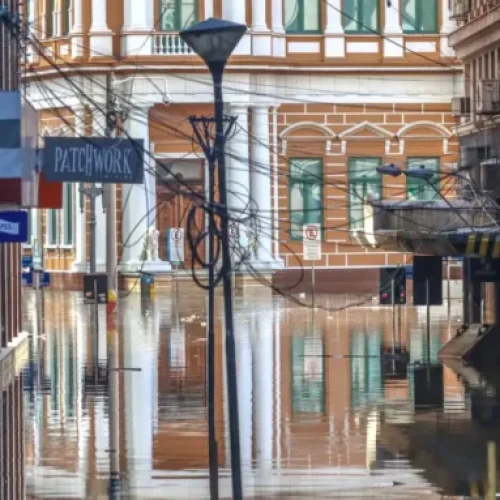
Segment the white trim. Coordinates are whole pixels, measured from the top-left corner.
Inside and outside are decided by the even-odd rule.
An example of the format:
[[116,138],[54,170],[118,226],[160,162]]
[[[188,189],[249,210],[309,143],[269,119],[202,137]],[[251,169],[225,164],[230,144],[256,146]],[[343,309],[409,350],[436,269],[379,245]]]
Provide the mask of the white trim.
[[358,139],[368,140],[372,137],[368,137],[362,136],[354,137],[352,135],[365,129],[373,132],[379,135],[381,137],[376,137],[371,139],[378,139],[387,138],[391,139],[397,137],[393,133],[375,124],[371,123],[367,121],[364,121],[338,134],[338,137],[342,139],[346,138],[353,139],[359,138]]
[[[293,131],[301,128],[305,128],[314,129],[323,132],[325,138],[329,138],[334,139],[338,136],[334,133],[325,125],[314,122],[303,121],[303,122],[296,123],[289,126],[284,130],[283,130],[279,136],[281,139],[285,138]],[[308,140],[311,136],[307,136]]]
[[[413,137],[406,137],[407,132],[414,128],[423,127],[428,127],[435,130],[441,134],[441,138],[449,138],[453,136],[453,132],[449,130],[441,124],[435,122],[424,120],[420,121],[414,122],[405,125],[396,133],[396,137],[404,137],[408,139],[413,139]],[[422,137],[422,139],[426,139],[429,137]]]

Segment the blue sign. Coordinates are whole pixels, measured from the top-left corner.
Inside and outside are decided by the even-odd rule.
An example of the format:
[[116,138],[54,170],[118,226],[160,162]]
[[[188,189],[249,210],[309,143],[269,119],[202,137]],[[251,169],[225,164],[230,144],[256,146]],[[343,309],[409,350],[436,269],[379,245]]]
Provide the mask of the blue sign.
[[28,240],[28,215],[26,211],[4,211],[0,213],[0,243],[26,243]]
[[81,138],[59,137],[46,137],[44,141],[43,160],[43,172],[46,180],[52,182],[87,182],[121,184],[142,184],[144,172],[144,140],[140,139],[89,137]]

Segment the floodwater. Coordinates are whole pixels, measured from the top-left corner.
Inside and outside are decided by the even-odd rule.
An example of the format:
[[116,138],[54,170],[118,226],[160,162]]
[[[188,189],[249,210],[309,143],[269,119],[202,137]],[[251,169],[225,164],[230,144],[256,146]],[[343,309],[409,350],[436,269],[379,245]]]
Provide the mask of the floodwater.
[[[347,298],[319,297],[318,302],[330,311],[306,309],[262,289],[258,294],[235,299],[236,353],[241,455],[245,498],[458,498],[475,495],[483,499],[488,467],[488,444],[499,441],[500,408],[495,377],[467,368],[459,376],[454,368],[440,365],[436,355],[460,322],[461,302],[433,309],[428,337],[425,308],[404,307],[394,318],[392,308],[378,307],[369,302],[360,307],[344,308]],[[91,307],[82,303],[79,294],[44,291],[42,311],[38,314],[33,291],[26,294],[25,330],[33,333],[28,344],[25,367],[14,386],[19,388],[18,404],[24,425],[11,425],[10,431],[19,434],[25,450],[9,447],[4,431],[0,499],[17,499],[24,487],[28,499],[62,498],[209,499],[205,374],[206,370],[206,303],[202,292],[184,284],[177,299],[159,295],[151,301],[132,294],[121,303],[115,325],[106,321],[105,309],[99,311],[99,334],[92,334]],[[218,296],[216,371],[216,429],[218,445],[220,498],[231,498],[230,456],[221,300]]]

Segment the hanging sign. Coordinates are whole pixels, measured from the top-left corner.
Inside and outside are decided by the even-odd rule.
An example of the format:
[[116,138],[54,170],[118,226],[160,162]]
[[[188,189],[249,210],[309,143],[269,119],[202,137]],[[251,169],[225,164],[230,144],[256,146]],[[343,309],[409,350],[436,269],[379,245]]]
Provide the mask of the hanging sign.
[[144,140],[140,139],[88,137],[83,138],[61,137],[46,137],[43,152],[43,160],[42,167],[45,180],[51,182],[78,182],[122,184],[142,184],[144,173]]
[[171,263],[178,265],[184,262],[184,228],[169,228],[167,231],[167,260]]

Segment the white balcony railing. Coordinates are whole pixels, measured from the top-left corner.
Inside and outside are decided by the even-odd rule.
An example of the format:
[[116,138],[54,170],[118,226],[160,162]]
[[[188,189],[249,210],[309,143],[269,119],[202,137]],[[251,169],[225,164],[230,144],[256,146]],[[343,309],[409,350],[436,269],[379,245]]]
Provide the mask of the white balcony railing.
[[153,36],[153,44],[152,51],[154,55],[189,55],[194,54],[192,50],[186,43],[182,41],[178,33],[158,33]]

